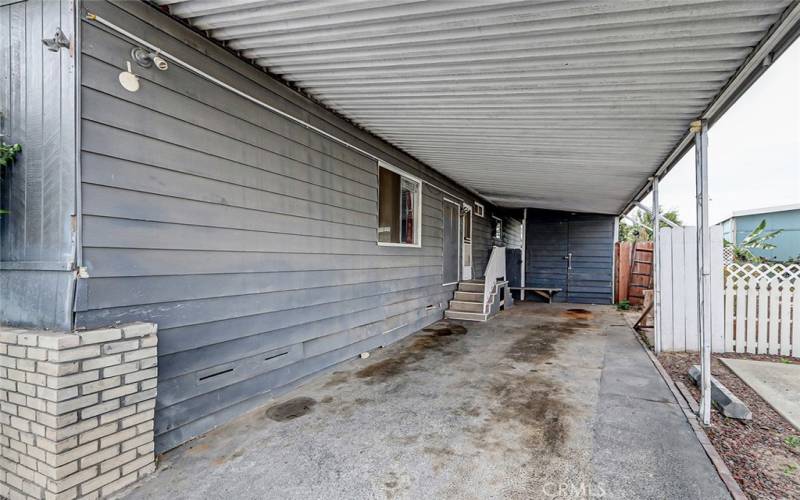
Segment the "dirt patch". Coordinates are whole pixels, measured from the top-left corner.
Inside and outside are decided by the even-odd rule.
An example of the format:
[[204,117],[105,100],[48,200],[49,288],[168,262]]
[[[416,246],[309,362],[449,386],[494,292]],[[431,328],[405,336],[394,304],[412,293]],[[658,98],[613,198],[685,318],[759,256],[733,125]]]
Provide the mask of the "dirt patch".
[[316,404],[316,400],[306,397],[298,397],[273,406],[266,410],[265,415],[272,420],[280,422],[292,420],[305,415],[311,412]]
[[187,454],[202,454],[207,452],[210,448],[210,446],[206,443],[200,443],[189,447],[187,451]]
[[[712,426],[706,430],[710,440],[729,468],[734,477],[747,496],[751,498],[800,498],[800,444],[792,445],[795,435],[800,442],[800,434],[792,426],[730,370],[719,361],[719,357],[788,362],[777,356],[726,353],[722,356],[712,355],[711,373],[746,404],[753,414],[752,422],[726,418],[712,408]],[[700,396],[699,391],[688,376],[688,369],[694,364],[699,364],[698,353],[663,353],[657,357],[674,380],[683,382],[697,401]]]
[[512,421],[520,425],[522,442],[527,449],[544,450],[548,453],[561,454],[568,430],[565,419],[566,414],[570,411],[570,407],[559,398],[559,390],[547,379],[532,374],[525,376],[512,378],[503,382],[492,384],[491,389],[499,403],[490,409],[491,420],[497,425],[506,425]]
[[328,388],[335,387],[343,384],[349,381],[349,372],[341,371],[336,371],[331,374],[328,380],[323,387]]
[[234,453],[217,458],[213,460],[213,464],[218,466],[226,463],[240,457],[244,455],[244,451],[241,449],[237,449]]
[[474,434],[484,443],[492,428],[508,428],[510,424],[518,428],[520,443],[524,448],[536,451],[536,457],[558,456],[563,452],[568,433],[567,418],[572,409],[562,398],[560,385],[549,378],[545,365],[552,365],[552,360],[557,354],[559,343],[573,335],[589,324],[573,320],[545,322],[531,327],[509,347],[505,354],[506,358],[513,361],[541,365],[521,372],[516,370],[507,372],[499,379],[493,381],[487,386],[495,403],[488,409],[487,427]]
[[570,319],[585,320],[590,320],[593,316],[592,312],[586,309],[575,308],[571,308],[566,310],[561,313],[562,316]]
[[436,323],[438,324],[426,328],[421,331],[426,332],[433,333],[433,336],[442,337],[454,335],[463,335],[467,333],[467,329],[463,325],[449,324],[444,325]]
[[467,329],[460,325],[439,323],[423,330],[427,335],[416,336],[411,343],[407,345],[403,351],[391,358],[373,363],[355,373],[356,378],[366,379],[368,384],[385,382],[407,372],[415,369],[415,364],[423,360],[430,354],[435,353],[447,356],[459,353],[446,349],[452,344],[458,341],[460,336],[467,334]]
[[547,361],[554,356],[557,343],[564,337],[573,335],[580,329],[587,328],[590,324],[576,321],[567,322],[549,322],[530,327],[526,334],[513,343],[506,353],[506,357],[514,361],[539,364]]

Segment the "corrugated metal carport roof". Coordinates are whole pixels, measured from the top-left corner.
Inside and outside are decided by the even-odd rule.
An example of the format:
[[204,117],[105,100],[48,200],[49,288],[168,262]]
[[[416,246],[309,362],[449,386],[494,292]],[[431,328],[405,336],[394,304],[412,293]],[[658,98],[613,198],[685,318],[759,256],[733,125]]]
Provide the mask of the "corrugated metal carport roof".
[[482,0],[476,1],[341,0],[293,1],[261,1],[157,0],[198,29],[302,89],[341,114],[499,204],[619,214],[687,134],[688,122],[700,116],[788,8],[798,10],[796,0],[749,1],[617,0],[603,2]]

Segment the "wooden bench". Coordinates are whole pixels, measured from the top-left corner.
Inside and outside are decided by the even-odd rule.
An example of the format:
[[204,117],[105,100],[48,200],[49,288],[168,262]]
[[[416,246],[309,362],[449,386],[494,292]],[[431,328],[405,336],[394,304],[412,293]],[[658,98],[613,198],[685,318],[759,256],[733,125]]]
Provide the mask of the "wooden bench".
[[552,297],[557,293],[562,291],[564,289],[558,288],[529,287],[507,287],[511,290],[521,290],[520,299],[522,301],[524,301],[524,291],[531,291],[544,298],[549,302],[547,303],[552,303]]

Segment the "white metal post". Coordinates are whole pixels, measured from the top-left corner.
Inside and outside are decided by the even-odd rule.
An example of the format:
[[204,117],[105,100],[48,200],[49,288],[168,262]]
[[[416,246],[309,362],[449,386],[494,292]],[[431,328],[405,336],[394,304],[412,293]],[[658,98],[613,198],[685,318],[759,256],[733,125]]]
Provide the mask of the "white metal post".
[[525,280],[526,262],[527,236],[527,208],[523,208],[523,213],[522,241],[521,258],[521,268],[520,287],[521,285],[520,294],[520,301],[525,301],[525,288],[526,284]]
[[653,260],[652,264],[653,284],[654,332],[654,337],[655,351],[658,355],[662,350],[662,335],[660,321],[661,312],[660,275],[660,209],[659,205],[658,176],[652,178],[652,196],[653,252]]
[[708,141],[707,134],[708,126],[706,120],[696,120],[691,126],[695,141],[697,229],[698,307],[698,323],[701,352],[701,391],[700,416],[704,425],[710,425],[711,409],[710,371],[711,359],[711,312],[710,289],[710,243],[708,179]]

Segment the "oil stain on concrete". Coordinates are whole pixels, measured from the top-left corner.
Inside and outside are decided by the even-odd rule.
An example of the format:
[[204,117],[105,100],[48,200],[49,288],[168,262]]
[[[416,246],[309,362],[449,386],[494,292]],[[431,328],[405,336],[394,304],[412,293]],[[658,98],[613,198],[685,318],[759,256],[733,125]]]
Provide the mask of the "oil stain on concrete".
[[368,359],[354,359],[270,405],[226,425],[167,455],[157,475],[134,491],[130,498],[170,497],[196,499],[265,498],[543,498],[546,485],[590,483],[594,419],[607,339],[602,332],[619,319],[614,309],[591,306],[574,312],[561,305],[523,303],[485,323],[439,322],[391,346],[373,351]]
[[389,358],[371,364],[355,373],[355,378],[366,379],[366,383],[370,384],[386,382],[409,371],[419,369],[419,363],[428,357],[434,355],[449,357],[463,354],[463,351],[447,349],[458,341],[459,337],[467,334],[467,329],[462,325],[446,323],[438,323],[422,330],[422,334],[416,336],[410,344],[405,345],[401,352]]
[[295,419],[303,416],[311,412],[316,404],[316,400],[306,397],[299,397],[271,406],[266,410],[265,415],[269,418],[278,422],[282,422]]

